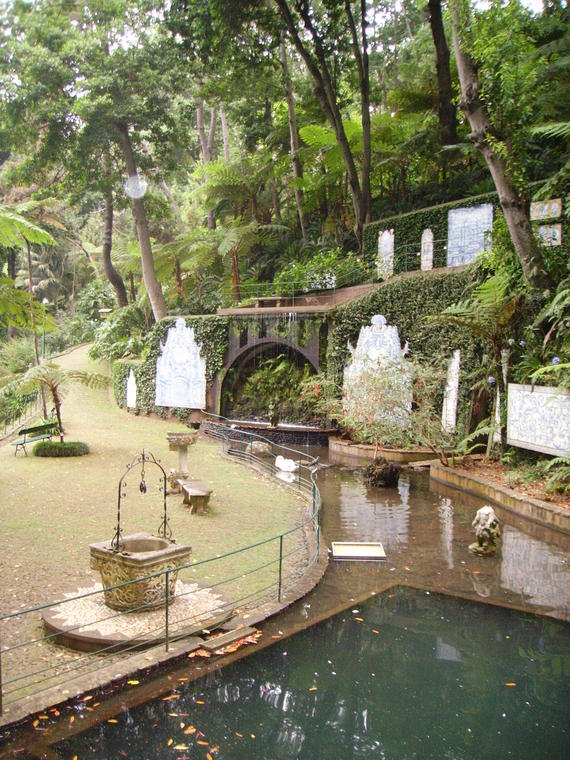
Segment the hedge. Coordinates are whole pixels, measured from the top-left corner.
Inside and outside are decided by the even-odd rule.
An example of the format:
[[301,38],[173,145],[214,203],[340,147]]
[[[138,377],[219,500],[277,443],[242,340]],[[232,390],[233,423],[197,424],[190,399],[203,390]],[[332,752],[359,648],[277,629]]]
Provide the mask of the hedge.
[[378,256],[378,241],[379,233],[384,230],[394,229],[394,273],[420,269],[421,238],[424,229],[431,229],[434,236],[434,254],[433,267],[446,267],[447,247],[448,215],[449,209],[464,208],[492,202],[496,213],[500,207],[497,192],[491,192],[467,198],[390,217],[367,224],[363,231],[363,255],[369,266],[374,267]]
[[87,443],[76,441],[41,441],[35,445],[32,452],[35,457],[74,457],[86,455],[90,452]]
[[[155,406],[156,363],[161,351],[160,344],[165,342],[168,330],[179,317],[168,317],[155,324],[146,339],[144,360],[138,361],[118,360],[112,363],[112,374],[114,394],[118,405],[122,407],[126,406],[126,386],[129,373],[132,368],[135,377],[137,390],[137,410],[147,413],[155,412],[163,417],[172,413],[182,418],[187,417],[188,409],[167,409]],[[207,391],[216,376],[223,366],[223,359],[228,347],[229,337],[229,318],[213,315],[184,317],[186,325],[193,328],[196,340],[206,361],[206,385]]]
[[[447,262],[448,212],[453,209],[470,207],[492,202],[494,209],[494,219],[502,212],[497,193],[490,192],[455,201],[385,218],[365,225],[363,232],[363,256],[369,266],[375,268],[378,254],[378,238],[381,231],[394,229],[394,275],[402,272],[420,269],[421,236],[424,230],[428,228],[434,233],[434,249],[433,268],[445,267]],[[563,227],[563,242],[566,243],[570,231],[567,216],[567,207],[561,218],[533,223],[535,230],[539,225],[562,222]],[[542,186],[542,181],[530,185],[535,187]]]
[[378,288],[359,299],[335,309],[329,320],[328,340],[326,358],[326,372],[329,377],[341,383],[343,370],[350,358],[348,342],[355,346],[362,326],[368,326],[373,315],[381,314],[386,317],[388,324],[397,325],[402,346],[408,341],[411,352],[420,360],[435,365],[446,362],[454,349],[461,349],[461,375],[458,410],[458,428],[465,423],[468,410],[469,383],[465,378],[480,364],[482,351],[480,347],[468,331],[450,326],[432,325],[427,322],[428,315],[439,313],[448,306],[469,296],[475,284],[475,267],[471,266],[459,271],[437,270],[400,275],[380,284]]

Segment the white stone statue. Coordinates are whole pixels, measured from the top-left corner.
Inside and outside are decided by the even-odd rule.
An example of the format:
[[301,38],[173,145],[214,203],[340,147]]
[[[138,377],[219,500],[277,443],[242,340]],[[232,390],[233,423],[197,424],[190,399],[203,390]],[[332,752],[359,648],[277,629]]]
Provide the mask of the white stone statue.
[[394,268],[394,229],[381,231],[378,238],[378,248],[377,269],[379,278],[386,278],[392,276]]
[[489,504],[482,507],[478,510],[474,519],[472,525],[475,530],[477,541],[469,545],[469,550],[479,555],[490,555],[496,553],[496,541],[501,536],[499,522],[494,510]]
[[384,315],[374,315],[371,320],[371,326],[365,326],[361,328],[356,348],[348,345],[351,355],[351,361],[344,370],[344,384],[345,410],[349,412],[368,412],[370,404],[364,379],[371,376],[384,377],[393,390],[392,395],[398,398],[396,406],[390,413],[380,409],[375,416],[404,426],[408,424],[412,399],[410,375],[404,358],[409,349],[407,341],[402,351],[397,326],[388,324]]
[[184,318],[178,318],[174,326],[168,330],[166,342],[160,344],[162,354],[157,358],[155,404],[159,406],[201,409],[205,407],[206,399],[206,361],[200,354],[200,349],[195,340],[193,327],[187,327]]

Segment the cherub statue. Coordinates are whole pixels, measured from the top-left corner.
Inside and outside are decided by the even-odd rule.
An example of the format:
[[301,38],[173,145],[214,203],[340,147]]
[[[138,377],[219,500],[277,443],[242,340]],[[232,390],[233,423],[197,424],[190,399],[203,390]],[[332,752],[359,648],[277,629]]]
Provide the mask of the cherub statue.
[[493,555],[496,551],[496,541],[501,537],[499,522],[494,510],[491,506],[487,505],[478,510],[474,519],[472,525],[475,530],[477,541],[469,545],[469,550],[477,555],[484,556]]

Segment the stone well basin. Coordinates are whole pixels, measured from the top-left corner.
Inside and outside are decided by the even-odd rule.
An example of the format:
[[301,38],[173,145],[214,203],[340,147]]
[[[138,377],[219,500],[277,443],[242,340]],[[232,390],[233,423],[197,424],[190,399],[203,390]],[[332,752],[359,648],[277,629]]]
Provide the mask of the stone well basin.
[[119,551],[112,548],[111,540],[90,544],[90,568],[99,571],[104,588],[105,604],[112,609],[135,612],[162,606],[166,603],[165,582],[165,575],[146,579],[120,588],[108,587],[138,579],[158,572],[170,570],[168,595],[170,601],[174,601],[173,596],[179,568],[188,563],[191,552],[191,546],[177,545],[167,539],[144,533],[137,533],[121,538]]

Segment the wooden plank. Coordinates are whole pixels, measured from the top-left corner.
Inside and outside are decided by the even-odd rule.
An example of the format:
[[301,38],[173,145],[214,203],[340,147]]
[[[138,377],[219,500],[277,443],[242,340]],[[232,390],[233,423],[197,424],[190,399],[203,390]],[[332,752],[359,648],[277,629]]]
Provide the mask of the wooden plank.
[[203,644],[203,648],[209,651],[214,651],[231,643],[246,637],[256,632],[256,629],[251,627],[245,627],[236,629],[207,640]]

